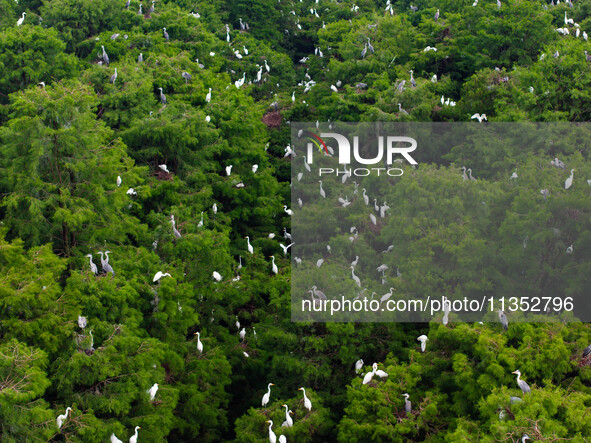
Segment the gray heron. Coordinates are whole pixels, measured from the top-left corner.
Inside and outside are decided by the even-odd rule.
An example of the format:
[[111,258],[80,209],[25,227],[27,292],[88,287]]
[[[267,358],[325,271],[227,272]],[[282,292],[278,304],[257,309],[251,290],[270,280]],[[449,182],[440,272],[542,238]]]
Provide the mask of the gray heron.
[[591,355],[591,345],[589,345],[589,346],[585,348],[582,355],[584,356],[582,357],[586,357],[590,355]]
[[187,72],[182,72],[181,76],[185,79],[187,85],[188,80],[191,80],[192,78],[192,76]]
[[117,68],[115,68],[115,72],[110,78],[110,83],[113,84],[115,83],[117,76]]
[[104,46],[101,46],[102,50],[102,59],[104,63],[108,66],[109,64],[109,58],[105,50]]
[[402,395],[405,399],[405,411],[408,413],[412,412],[411,403],[409,400],[409,395],[410,394],[406,393]]
[[101,262],[102,268],[104,273],[112,273],[114,276],[114,271],[108,261],[109,260],[108,253],[111,251],[106,251],[105,253],[106,259],[104,259],[102,250],[98,252],[101,256]]
[[180,233],[177,229],[176,227],[176,223],[174,217],[174,215],[171,215],[171,223],[174,237],[178,239],[182,237]]
[[401,107],[401,103],[398,103],[398,106],[399,112],[403,114],[404,115],[409,115],[409,114],[406,110]]
[[408,71],[410,72],[410,82],[413,88],[417,87],[416,86],[416,82],[413,76],[413,70]]
[[498,316],[499,320],[502,325],[504,329],[504,330],[508,330],[508,321],[507,317],[503,311],[501,310],[498,311]]
[[91,271],[96,275],[98,275],[98,269],[95,263],[93,263],[92,258],[92,254],[87,254],[86,257],[89,257],[89,262]]
[[517,375],[517,379],[516,380],[519,387],[522,391],[524,394],[532,392],[529,386],[525,381],[520,379],[521,374],[522,373],[518,370],[512,372],[512,374],[516,374]]
[[437,11],[434,17],[434,21],[437,22],[439,18],[440,14],[439,9],[437,9]]
[[137,60],[139,64],[140,63],[143,62],[143,55],[144,54],[140,53]]
[[167,100],[165,95],[163,93],[163,88],[161,87],[157,89],[161,90],[160,91],[160,99],[161,103],[165,105],[167,104]]
[[163,27],[163,36],[167,42],[168,40],[169,42],[169,34],[167,32],[165,27]]

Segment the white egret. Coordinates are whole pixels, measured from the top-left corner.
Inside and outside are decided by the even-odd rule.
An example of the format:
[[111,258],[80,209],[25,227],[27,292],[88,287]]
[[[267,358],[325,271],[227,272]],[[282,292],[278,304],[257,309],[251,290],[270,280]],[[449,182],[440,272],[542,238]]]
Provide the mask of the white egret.
[[22,16],[17,22],[17,27],[22,25],[22,22],[23,24],[25,18],[26,12],[24,12],[23,11]]
[[138,434],[138,430],[142,428],[140,426],[136,426],[135,428],[135,432],[133,436],[129,439],[129,443],[137,443]]
[[566,180],[564,185],[565,189],[569,189],[572,185],[574,176],[574,173],[575,169],[571,169],[571,173],[570,175]]
[[385,302],[392,297],[393,293],[394,290],[396,290],[392,287],[389,292],[383,295],[380,300],[381,303]]
[[158,390],[158,385],[156,382],[151,388],[146,391],[150,396],[150,400],[153,401]]
[[254,252],[253,246],[250,243],[249,236],[246,236],[247,244],[247,249],[249,253],[253,254]]
[[321,180],[319,181],[320,187],[320,195],[322,198],[326,198],[326,194],[323,188],[322,187],[322,182]]
[[372,379],[375,374],[375,369],[377,369],[377,365],[373,364],[375,365],[372,365],[372,370],[365,374],[362,383],[364,385],[368,384]]
[[356,256],[356,258],[352,263],[351,261],[351,266],[355,267],[356,266],[357,266],[359,260],[359,256]]
[[293,414],[292,411],[288,410],[288,406],[285,404],[281,406],[284,407],[285,407],[285,414],[286,418],[282,425],[282,427],[292,427],[293,425],[293,420],[290,416],[290,413]]
[[211,94],[212,88],[209,88],[209,91],[207,95],[206,94],[206,99],[205,99],[207,103],[210,103],[211,99]]
[[285,213],[286,213],[290,216],[294,215],[292,210],[287,208],[287,205],[284,205],[284,209]]
[[87,325],[87,319],[84,317],[79,315],[78,318],[77,322],[79,327],[82,329],[84,329]]
[[121,440],[116,437],[114,433],[112,433],[110,437],[110,443],[124,443]]
[[272,259],[272,271],[274,274],[278,274],[278,269],[275,263],[275,258],[273,254],[272,256],[270,256]]
[[268,386],[268,391],[263,395],[262,400],[262,406],[265,407],[265,411],[268,403],[269,403],[271,390],[271,386],[275,386],[274,385],[273,383],[269,383]]
[[311,402],[306,395],[305,388],[301,387],[297,390],[301,390],[303,391],[304,407],[309,410],[310,412],[312,408],[312,404]]
[[159,168],[160,169],[165,172],[167,173],[171,173],[170,172],[168,169],[166,164],[162,164],[158,165]]
[[325,259],[321,258],[317,260],[316,265],[319,269],[321,267],[324,261],[324,260]]
[[244,326],[241,331],[240,329],[239,336],[242,342],[243,341],[244,341],[246,333]]
[[257,172],[259,166],[257,165],[259,164],[253,164],[252,166],[252,170],[253,174]]
[[162,271],[158,271],[154,276],[153,278],[153,282],[156,282],[162,278],[167,276],[172,277],[171,274],[167,273],[162,273]]
[[517,375],[517,379],[516,380],[519,387],[522,391],[524,394],[532,392],[528,384],[524,381],[520,379],[521,374],[522,373],[518,370],[512,372],[512,374],[516,374]]
[[214,214],[216,214],[218,210],[217,205],[215,202],[212,207],[212,210]]
[[426,342],[428,341],[428,337],[426,335],[422,335],[418,337],[417,340],[421,342],[421,352],[425,352],[426,348]]
[[282,249],[284,253],[285,256],[287,254],[287,250],[295,243],[293,241],[292,243],[286,246],[282,244],[279,244],[279,245]]
[[203,345],[201,341],[200,340],[200,332],[195,332],[194,335],[197,335],[197,348],[200,353],[204,352],[203,351]]
[[369,198],[366,194],[366,190],[365,188],[361,189],[363,190],[363,195],[364,203],[367,205],[369,205]]
[[573,252],[573,245],[571,244],[566,250],[566,254],[572,254]]
[[58,430],[60,430],[63,424],[63,423],[67,418],[69,413],[72,409],[71,407],[67,407],[65,414],[61,415],[58,416],[56,420]]
[[215,280],[219,282],[220,281],[222,280],[222,276],[216,271],[213,271],[212,275]]
[[485,114],[476,113],[471,116],[471,119],[476,119],[480,122],[478,123],[482,123],[482,121],[487,121],[487,119],[486,114]]
[[277,439],[276,434],[272,431],[273,421],[271,420],[267,420],[266,423],[269,423],[269,439],[270,443],[276,443]]
[[377,223],[377,219],[374,214],[370,213],[369,216],[371,221],[375,226]]
[[229,176],[231,175],[231,172],[233,165],[228,165],[230,166],[226,166],[225,171],[226,171],[226,175]]
[[204,222],[203,215],[204,214],[202,210],[201,215],[201,219],[199,223],[198,224],[198,228],[203,227]]
[[116,181],[117,185],[117,187],[120,187],[122,183],[122,180],[120,176],[118,176]]
[[359,286],[357,287],[361,287],[361,285],[360,278],[354,274],[354,271],[355,267],[353,266],[348,267],[351,269],[352,278],[356,283]]
[[376,363],[374,363],[372,367],[373,367],[373,373],[382,379],[388,377],[388,374],[384,371],[378,369],[378,364]]
[[287,232],[285,227],[283,228],[283,232],[284,238],[285,238],[289,240],[293,239],[292,238],[291,234]]
[[358,373],[360,372],[362,368],[364,363],[363,359],[359,359],[355,364],[355,372]]
[[279,438],[279,443],[287,443],[287,439],[286,439],[285,435],[280,435]]

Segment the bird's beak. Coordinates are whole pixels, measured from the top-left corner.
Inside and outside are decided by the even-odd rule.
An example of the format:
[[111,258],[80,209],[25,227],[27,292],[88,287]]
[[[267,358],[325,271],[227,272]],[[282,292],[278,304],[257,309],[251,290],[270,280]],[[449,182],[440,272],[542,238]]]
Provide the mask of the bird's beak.
[[514,371],[513,370],[512,374],[516,374],[518,372]]
[[289,411],[289,414],[293,415],[295,414],[291,411]]
[[271,385],[271,386],[275,386],[272,382]]

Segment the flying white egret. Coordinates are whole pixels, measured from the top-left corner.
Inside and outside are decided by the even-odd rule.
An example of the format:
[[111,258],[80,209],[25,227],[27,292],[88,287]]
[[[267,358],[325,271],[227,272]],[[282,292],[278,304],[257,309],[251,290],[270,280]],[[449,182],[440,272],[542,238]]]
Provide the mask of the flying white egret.
[[151,388],[146,391],[150,396],[150,401],[153,401],[158,390],[158,385],[156,382]]
[[410,394],[406,393],[402,395],[405,399],[405,411],[408,413],[412,411],[411,404],[411,403],[409,400],[409,395]]
[[167,276],[172,277],[171,274],[167,273],[162,273],[162,271],[158,271],[154,276],[153,278],[153,282],[156,282],[162,278]]
[[279,245],[283,250],[285,256],[287,254],[287,250],[295,243],[293,241],[292,243],[286,246],[282,244],[279,244]]
[[355,372],[358,373],[360,372],[362,368],[364,363],[363,359],[359,359],[355,364]]
[[425,352],[426,348],[426,342],[428,341],[428,337],[426,335],[422,335],[418,337],[417,340],[421,342],[421,351],[424,352]]
[[297,390],[299,390],[303,391],[304,407],[309,410],[310,412],[312,408],[312,404],[311,402],[306,395],[305,388],[301,387]]
[[96,275],[98,275],[98,269],[95,263],[93,263],[92,258],[92,254],[87,254],[86,257],[89,257],[90,268],[92,272]]
[[273,254],[272,256],[270,256],[272,259],[272,271],[274,274],[278,274],[278,269],[275,263],[275,258]]
[[357,287],[361,287],[361,285],[360,278],[354,274],[354,271],[355,267],[353,266],[348,267],[351,269],[352,278],[356,283],[359,286]]
[[194,335],[197,335],[197,348],[200,353],[204,352],[203,351],[203,345],[201,341],[200,340],[200,332],[195,332]]
[[129,439],[129,443],[137,443],[138,435],[138,430],[142,428],[140,426],[136,426],[135,428],[135,432],[133,436]]
[[487,121],[487,119],[486,114],[485,114],[476,113],[471,116],[471,119],[476,119],[480,122],[478,123],[482,123],[482,121]]
[[22,25],[23,23],[25,18],[26,12],[24,12],[23,11],[22,16],[17,22],[17,27]]
[[249,236],[246,236],[247,244],[247,248],[248,252],[252,254],[254,253],[254,249],[252,245],[251,245],[249,240]]
[[575,169],[571,169],[571,173],[570,175],[566,180],[564,185],[565,189],[569,189],[572,185],[574,176],[574,173]]
[[275,386],[274,385],[273,383],[269,383],[268,386],[268,391],[263,395],[262,400],[262,406],[265,407],[265,411],[266,409],[266,407],[270,400],[271,386]]
[[285,407],[285,414],[286,418],[282,425],[282,427],[292,427],[293,425],[293,420],[290,416],[290,412],[292,414],[294,413],[289,410],[288,411],[288,406],[285,404],[281,406],[284,407]]
[[67,407],[65,414],[59,415],[56,420],[56,425],[57,423],[58,430],[60,430],[63,424],[63,423],[67,418],[69,413],[72,409],[71,407]]
[[519,387],[522,391],[524,394],[532,392],[529,386],[525,381],[520,379],[521,374],[522,373],[518,370],[512,372],[512,374],[516,374],[517,375],[517,379],[516,380]]
[[212,275],[215,280],[219,282],[220,281],[222,280],[222,276],[216,271],[213,271]]
[[267,420],[266,423],[269,423],[269,439],[270,443],[275,443],[277,442],[277,438],[275,433],[272,431],[273,421],[271,420]]

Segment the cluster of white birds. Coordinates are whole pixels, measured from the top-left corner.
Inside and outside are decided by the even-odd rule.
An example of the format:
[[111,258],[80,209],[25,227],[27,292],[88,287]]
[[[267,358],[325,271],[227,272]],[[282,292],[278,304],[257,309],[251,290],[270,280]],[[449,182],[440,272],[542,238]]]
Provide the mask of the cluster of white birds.
[[574,26],[574,34],[576,38],[581,36],[586,42],[588,39],[588,34],[584,31],[581,33],[580,25],[575,22],[573,18],[568,18],[566,10],[564,13],[564,21],[565,27],[561,28],[555,28],[555,31],[564,36],[571,35],[568,26]]
[[[285,420],[280,427],[292,427],[294,422],[291,416],[293,413],[289,408],[287,404],[284,404],[281,406],[285,408]],[[266,408],[269,403],[270,399],[271,391],[271,386],[276,386],[272,383],[269,383],[267,392],[263,395],[261,405]],[[305,407],[310,413],[312,409],[312,404],[310,400],[307,396],[304,387],[297,389],[303,391],[303,397],[304,409]],[[271,420],[267,420],[267,423],[269,423],[269,439],[271,443],[275,443],[277,440],[276,434],[272,431],[273,421]],[[280,435],[279,442],[285,443],[287,441],[285,435]]]

